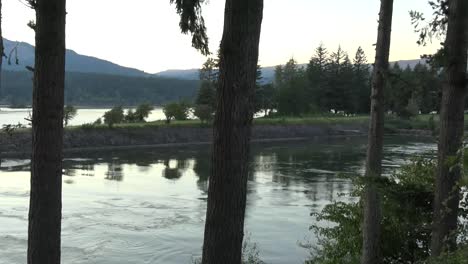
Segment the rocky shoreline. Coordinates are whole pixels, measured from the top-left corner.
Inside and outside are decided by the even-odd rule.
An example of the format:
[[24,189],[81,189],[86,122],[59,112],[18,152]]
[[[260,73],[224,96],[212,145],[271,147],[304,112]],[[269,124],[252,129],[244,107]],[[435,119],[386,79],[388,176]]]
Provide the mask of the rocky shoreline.
[[[74,128],[65,130],[64,139],[64,152],[70,152],[109,149],[144,148],[210,144],[212,140],[212,127],[182,126],[162,126],[160,127],[122,128]],[[253,127],[252,134],[252,142],[265,142],[298,140],[315,139],[323,137],[337,137],[362,136],[367,133],[367,126],[360,124],[349,124],[345,125],[258,125]],[[1,152],[3,156],[14,155],[28,156],[31,151],[31,130],[15,131],[10,135],[4,133],[0,133],[0,140]]]

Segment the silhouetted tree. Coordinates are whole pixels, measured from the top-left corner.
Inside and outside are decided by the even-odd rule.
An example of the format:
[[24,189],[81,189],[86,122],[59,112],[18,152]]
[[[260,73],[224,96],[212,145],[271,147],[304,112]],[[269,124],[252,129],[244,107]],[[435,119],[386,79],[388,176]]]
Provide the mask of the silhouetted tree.
[[455,232],[457,228],[460,194],[460,186],[458,185],[463,169],[464,110],[467,81],[467,71],[468,5],[467,0],[449,0],[448,5],[448,14],[446,39],[444,46],[446,63],[445,67],[446,77],[442,94],[440,118],[440,131],[438,149],[438,170],[436,180],[434,207],[434,216],[431,246],[431,255],[438,256],[444,251],[452,251],[456,249],[457,239]]
[[254,96],[255,92],[259,42],[263,12],[263,0],[226,0],[223,38],[221,42],[219,71],[220,73],[217,92],[217,108],[214,123],[214,140],[212,158],[212,167],[209,185],[207,212],[204,238],[202,264],[241,264],[241,258],[246,202],[248,170],[249,147],[254,109]]
[[65,60],[65,34],[66,0],[33,0],[29,2],[36,12],[36,22],[34,27],[36,35],[33,99],[31,181],[29,216],[28,245],[27,264],[60,264],[61,252],[62,163],[63,127],[64,95]]
[[368,138],[368,142],[365,174],[366,184],[363,196],[364,209],[363,234],[363,246],[361,264],[376,264],[381,263],[380,245],[381,241],[381,230],[380,223],[381,219],[380,204],[380,199],[377,187],[375,184],[381,176],[382,168],[384,125],[384,113],[385,109],[384,98],[384,88],[388,74],[389,62],[389,54],[391,38],[391,34],[393,10],[393,0],[381,0],[379,19],[378,35],[377,39],[375,60],[372,79],[371,106],[370,112],[371,116]]

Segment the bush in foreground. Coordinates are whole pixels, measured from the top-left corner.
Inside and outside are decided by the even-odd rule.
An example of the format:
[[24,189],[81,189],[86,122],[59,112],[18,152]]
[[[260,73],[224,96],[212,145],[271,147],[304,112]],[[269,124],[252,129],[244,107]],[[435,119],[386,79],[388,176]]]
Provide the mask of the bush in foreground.
[[[438,262],[434,260],[427,261],[429,254],[432,219],[432,208],[436,162],[432,159],[426,158],[413,159],[410,164],[403,166],[400,171],[388,178],[383,178],[376,183],[381,194],[382,210],[382,239],[381,250],[384,264],[405,263],[453,263],[451,262]],[[312,257],[305,263],[310,264],[359,264],[362,246],[361,224],[362,220],[362,205],[359,199],[362,193],[365,182],[362,177],[354,177],[353,181],[355,188],[351,195],[354,202],[336,202],[327,206],[319,213],[314,215],[319,222],[310,228],[319,236],[318,246],[310,246]],[[467,219],[467,210],[460,210],[460,233],[464,230],[463,222]],[[449,255],[454,261],[467,253]]]

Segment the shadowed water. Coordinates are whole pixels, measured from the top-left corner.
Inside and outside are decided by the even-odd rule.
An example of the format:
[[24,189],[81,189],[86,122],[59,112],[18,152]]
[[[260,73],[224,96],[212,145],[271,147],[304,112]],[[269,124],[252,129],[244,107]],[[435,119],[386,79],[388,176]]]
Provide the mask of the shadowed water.
[[[63,263],[71,264],[86,263],[112,264],[145,263],[166,263],[170,264],[189,263],[191,259],[199,256],[201,251],[210,163],[209,146],[190,148],[112,151],[75,154],[66,158],[64,165],[62,251]],[[269,264],[301,263],[310,253],[298,245],[307,241],[313,243],[317,239],[308,229],[314,220],[310,215],[332,201],[343,198],[338,195],[351,190],[350,182],[336,176],[340,173],[362,174],[365,156],[365,137],[345,140],[324,140],[305,142],[262,144],[253,147],[248,188],[248,203],[246,215],[246,231],[251,234],[250,239],[258,244],[262,259]],[[29,199],[29,160],[6,159],[2,161],[0,177],[0,264],[26,263],[27,219]],[[388,138],[385,150],[385,173],[389,173],[414,155],[426,154],[435,148],[435,144],[408,139]]]

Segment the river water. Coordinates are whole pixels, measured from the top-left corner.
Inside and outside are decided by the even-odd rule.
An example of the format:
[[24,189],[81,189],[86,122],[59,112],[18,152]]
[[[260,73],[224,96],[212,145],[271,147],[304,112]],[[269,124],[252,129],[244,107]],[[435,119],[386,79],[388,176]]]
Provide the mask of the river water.
[[[191,259],[199,257],[201,252],[206,205],[209,168],[209,147],[171,148],[98,152],[74,154],[66,158],[64,165],[62,255],[63,263],[71,264],[86,263],[112,264],[147,263],[165,263],[170,264],[191,263]],[[349,181],[336,176],[341,173],[356,175],[362,173],[365,155],[365,138],[353,138],[302,142],[255,144],[252,151],[250,176],[248,186],[248,202],[246,216],[246,229],[251,241],[257,243],[261,258],[268,264],[303,263],[310,253],[298,245],[305,242],[316,243],[316,237],[308,228],[315,221],[310,214],[321,210],[326,204],[339,199],[346,199],[338,194],[352,190]],[[29,193],[29,160],[3,159],[0,170],[0,264],[26,263],[28,199]],[[389,174],[414,155],[428,155],[436,146],[432,143],[414,139],[386,138],[384,172]]]
[[[27,126],[30,122],[24,119],[29,118],[33,109],[27,108],[8,108],[0,107],[0,129],[3,125],[10,124],[15,125],[19,123]],[[105,112],[110,110],[110,108],[78,108],[76,117],[69,122],[69,126],[74,126],[81,125],[87,123],[92,123],[103,116]],[[161,108],[155,108],[150,114],[147,119],[147,121],[151,121],[162,120],[166,118]]]

